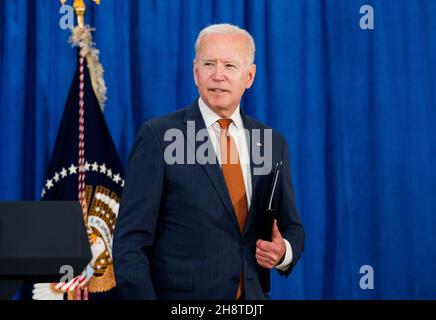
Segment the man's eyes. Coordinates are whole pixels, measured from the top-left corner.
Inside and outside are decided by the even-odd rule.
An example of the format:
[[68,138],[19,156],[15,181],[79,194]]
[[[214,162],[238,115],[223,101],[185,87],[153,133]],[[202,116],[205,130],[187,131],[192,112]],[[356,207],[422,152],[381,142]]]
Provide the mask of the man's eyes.
[[[237,69],[236,65],[234,64],[225,64],[225,67],[228,69]],[[215,66],[215,63],[211,62],[205,62],[203,65],[206,67],[211,67]]]

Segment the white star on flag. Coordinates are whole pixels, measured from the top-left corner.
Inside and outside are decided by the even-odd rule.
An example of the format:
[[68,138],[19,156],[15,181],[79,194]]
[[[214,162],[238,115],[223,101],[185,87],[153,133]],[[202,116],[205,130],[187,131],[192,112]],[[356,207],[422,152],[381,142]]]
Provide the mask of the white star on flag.
[[59,180],[59,173],[55,172],[57,173],[55,174],[53,179],[54,179],[55,182],[58,182]]
[[94,162],[92,165],[92,171],[96,171],[97,172],[98,171],[98,167],[99,167],[97,163],[98,162]]
[[60,172],[63,179],[64,178],[67,176],[67,172],[65,168],[62,168],[62,171]]
[[107,169],[104,163],[100,166],[100,173],[101,173],[105,174]]
[[118,184],[118,183],[121,179],[121,178],[119,174],[115,174],[114,176],[113,174],[113,181]]
[[45,186],[46,186],[49,191],[52,186],[53,188],[53,184],[51,179],[50,179],[48,180],[47,181],[47,182]]
[[74,164],[70,164],[72,165],[68,168],[69,172],[70,175],[75,174],[77,174],[77,168],[78,167],[74,166]]
[[108,169],[106,173],[109,178],[112,178],[112,173],[111,169]]

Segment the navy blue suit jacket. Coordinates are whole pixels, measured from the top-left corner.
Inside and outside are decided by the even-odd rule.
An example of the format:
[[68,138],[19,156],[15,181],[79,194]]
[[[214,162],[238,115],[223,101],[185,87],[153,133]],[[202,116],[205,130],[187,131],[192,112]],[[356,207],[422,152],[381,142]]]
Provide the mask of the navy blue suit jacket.
[[[148,121],[140,129],[130,156],[117,224],[114,236],[113,251],[117,293],[121,299],[234,299],[242,271],[244,277],[245,297],[249,299],[266,299],[266,293],[262,290],[259,279],[260,266],[256,263],[255,252],[274,169],[268,175],[254,175],[253,171],[257,165],[251,161],[252,187],[252,200],[245,228],[241,234],[218,161],[213,164],[167,164],[164,159],[165,150],[173,141],[165,141],[164,136],[169,129],[179,129],[186,139],[190,133],[187,129],[187,121],[195,121],[195,131],[206,128],[197,101],[189,107],[179,110],[171,114]],[[283,160],[282,174],[275,198],[279,230],[290,243],[293,251],[293,262],[287,271],[279,274],[288,275],[299,259],[304,246],[304,232],[295,208],[292,188],[287,144],[282,136],[272,130],[272,166]],[[241,112],[244,125],[247,130],[269,128]],[[184,158],[187,162],[187,149],[198,148],[203,142],[185,142]],[[250,141],[249,146],[264,148],[263,134],[257,141]]]

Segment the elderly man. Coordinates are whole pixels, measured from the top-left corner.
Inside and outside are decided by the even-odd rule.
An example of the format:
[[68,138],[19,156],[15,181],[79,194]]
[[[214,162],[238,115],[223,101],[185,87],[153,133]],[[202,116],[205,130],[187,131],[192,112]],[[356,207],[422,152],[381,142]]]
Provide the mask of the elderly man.
[[[304,246],[304,232],[294,205],[287,145],[283,137],[263,124],[246,115],[240,108],[241,96],[253,83],[256,71],[254,60],[255,46],[253,37],[246,31],[230,24],[210,25],[201,31],[196,40],[193,73],[200,97],[190,106],[165,116],[147,121],[140,129],[130,156],[114,240],[114,262],[117,288],[120,298],[132,299],[268,299],[268,287],[260,275],[274,268],[282,275],[288,275],[298,261]],[[271,240],[260,240],[264,227],[264,216],[273,175],[270,164],[283,163],[274,198],[277,220],[273,223]],[[201,156],[199,139],[192,140],[202,132],[208,152],[204,152],[206,162]],[[259,157],[255,155],[262,154],[269,164],[259,171]],[[168,137],[181,137],[189,141],[174,147],[175,141]],[[173,150],[180,153],[180,147],[184,148],[174,161],[170,156]],[[251,134],[256,131],[262,134]]]

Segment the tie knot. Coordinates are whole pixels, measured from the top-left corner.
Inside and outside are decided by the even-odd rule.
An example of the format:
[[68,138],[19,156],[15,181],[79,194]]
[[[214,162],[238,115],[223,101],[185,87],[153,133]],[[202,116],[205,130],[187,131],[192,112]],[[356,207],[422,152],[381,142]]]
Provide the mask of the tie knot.
[[219,119],[218,122],[219,124],[221,129],[223,129],[228,130],[230,123],[231,125],[232,119],[226,118],[228,119]]

